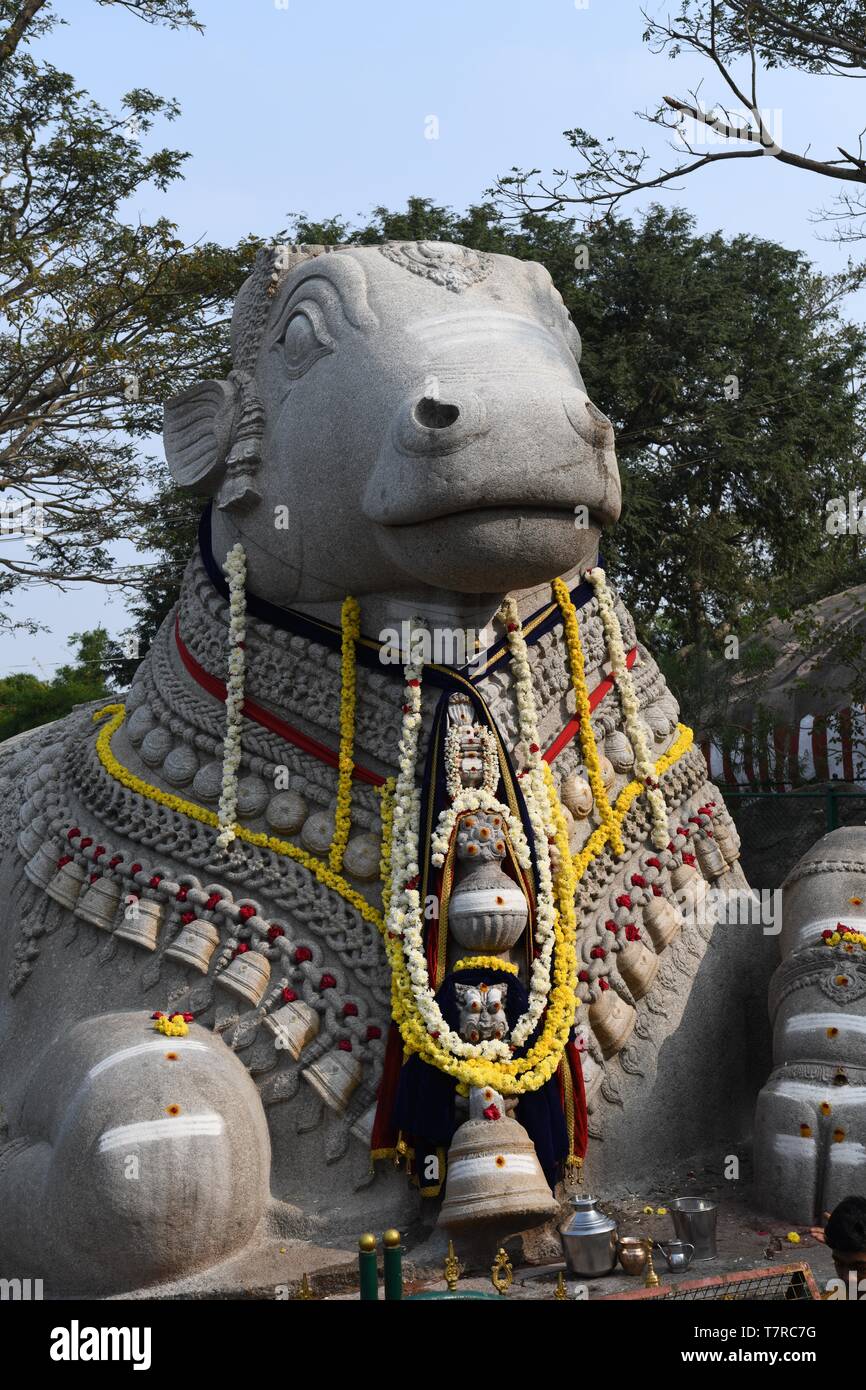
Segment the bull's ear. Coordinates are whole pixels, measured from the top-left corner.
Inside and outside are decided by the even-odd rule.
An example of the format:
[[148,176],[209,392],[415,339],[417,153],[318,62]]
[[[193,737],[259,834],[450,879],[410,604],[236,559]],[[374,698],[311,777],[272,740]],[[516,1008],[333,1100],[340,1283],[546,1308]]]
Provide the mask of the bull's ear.
[[164,449],[171,474],[177,485],[210,497],[216,492],[222,477],[231,440],[237,397],[236,387],[230,382],[222,380],[207,380],[182,392],[169,400],[164,407]]

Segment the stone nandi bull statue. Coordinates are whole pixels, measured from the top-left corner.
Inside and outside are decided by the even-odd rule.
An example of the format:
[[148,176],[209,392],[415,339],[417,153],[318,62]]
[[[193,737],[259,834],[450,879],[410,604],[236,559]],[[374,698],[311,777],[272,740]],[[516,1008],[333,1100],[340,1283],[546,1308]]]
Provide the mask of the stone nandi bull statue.
[[[380,788],[401,771],[401,731],[419,683],[378,657],[375,635],[409,626],[433,639],[433,676],[437,633],[479,633],[470,697],[492,720],[476,738],[516,775],[542,776],[539,747],[526,748],[527,700],[502,644],[522,628],[539,743],[562,798],[557,821],[579,863],[572,1023],[577,1023],[595,1182],[632,1178],[714,1139],[729,1144],[749,1106],[740,940],[722,936],[703,960],[712,928],[698,909],[708,880],[742,886],[735,834],[678,719],[678,708],[622,605],[614,608],[636,705],[626,710],[601,598],[581,579],[621,504],[611,425],[589,400],[578,368],[580,338],[547,272],[537,264],[426,242],[329,249],[284,247],[263,255],[239,294],[232,325],[233,371],[168,403],[165,452],[176,481],[212,499],[177,604],[136,675],[124,707],[81,709],[0,749],[0,892],[3,1004],[0,1013],[0,1269],[43,1277],[50,1292],[136,1289],[206,1270],[283,1232],[334,1240],[409,1215],[418,1199],[393,1167],[371,1179],[369,1149],[392,1010],[379,867],[384,820],[401,829]],[[661,845],[636,762],[641,741],[650,749],[670,840]],[[507,999],[535,979],[531,950],[512,951]],[[426,684],[419,725],[419,778],[434,722]],[[584,680],[593,714],[577,738],[577,679]],[[226,700],[236,713],[242,652],[244,715],[228,737]],[[581,673],[563,627],[568,607],[582,648]],[[504,891],[528,901],[518,866]],[[554,577],[564,578],[565,607],[550,600]],[[563,873],[563,843],[541,854]],[[438,969],[453,968],[456,950],[447,938]],[[508,594],[514,622],[499,621]]]

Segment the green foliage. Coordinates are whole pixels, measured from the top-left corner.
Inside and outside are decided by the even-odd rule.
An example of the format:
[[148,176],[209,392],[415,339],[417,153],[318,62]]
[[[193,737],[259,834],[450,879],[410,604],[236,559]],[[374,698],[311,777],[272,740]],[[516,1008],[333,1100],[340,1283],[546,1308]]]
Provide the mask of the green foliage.
[[75,648],[74,662],[59,667],[53,679],[46,681],[26,672],[18,672],[0,679],[0,742],[18,733],[64,717],[77,705],[106,697],[110,693],[106,683],[106,670],[110,663],[110,646],[106,629],[98,628],[70,636],[69,645]]
[[[79,89],[73,77],[33,58],[29,43],[54,22],[49,6],[0,4],[0,89],[0,385],[0,497],[7,506],[25,502],[43,507],[45,537],[25,556],[19,541],[0,538],[0,623],[4,620],[3,599],[24,586],[86,579],[113,585],[133,584],[144,573],[137,565],[120,571],[109,548],[124,539],[143,549],[146,523],[144,504],[155,475],[143,442],[160,429],[165,397],[224,368],[227,311],[259,245],[252,237],[229,249],[210,243],[185,247],[170,220],[127,223],[122,208],[147,183],[165,191],[180,175],[186,155],[168,148],[144,149],[157,120],[174,120],[178,105],[142,88],[126,94],[120,113],[110,114]],[[180,0],[133,0],[121,6],[150,23],[194,24],[191,8]]]

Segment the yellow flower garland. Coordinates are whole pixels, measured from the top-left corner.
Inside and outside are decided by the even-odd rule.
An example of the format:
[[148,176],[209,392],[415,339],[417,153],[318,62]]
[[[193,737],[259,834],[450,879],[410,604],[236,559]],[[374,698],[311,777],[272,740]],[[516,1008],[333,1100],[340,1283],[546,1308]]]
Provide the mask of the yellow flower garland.
[[493,955],[478,955],[459,959],[452,968],[454,972],[472,969],[493,969],[503,971],[514,975],[518,975],[518,965]]
[[[454,1058],[431,1037],[416,1010],[401,945],[385,933],[393,825],[394,777],[377,789],[381,798],[382,842],[380,863],[383,885],[383,914],[378,911],[333,868],[290,842],[236,826],[236,838],[293,859],[311,872],[316,879],[344,899],[382,932],[392,975],[392,1014],[400,1029],[407,1054],[417,1050],[432,1065],[456,1078],[461,1087],[492,1086],[503,1094],[521,1094],[541,1088],[557,1071],[575,1017],[577,977],[575,889],[588,864],[609,843],[622,845],[620,829],[632,804],[645,789],[639,781],[628,783],[611,809],[601,779],[597,751],[591,730],[585,682],[573,674],[584,669],[575,612],[568,597],[576,643],[568,642],[576,696],[581,717],[581,741],[591,785],[594,773],[601,788],[600,810],[608,812],[580,854],[571,858],[567,828],[549,764],[543,765],[555,830],[558,865],[553,880],[557,906],[552,986],[541,1035],[525,1056],[503,1063]],[[112,736],[125,720],[125,706],[113,703],[93,714],[94,723],[112,716],[96,736],[97,757],[108,774],[131,791],[197,821],[218,828],[217,814],[146,782],[126,769],[111,751]],[[351,761],[355,701],[353,613],[348,599],[344,605],[344,637],[353,644],[350,657],[344,641],[344,680],[341,713],[340,778],[343,789],[345,760]],[[690,748],[694,735],[687,727],[678,724],[679,737],[654,767],[658,778]],[[351,730],[347,738],[348,719],[343,719],[347,704],[351,706]],[[492,966],[495,958],[468,958]],[[591,731],[586,746],[583,742],[584,728]],[[496,962],[498,968],[509,969],[509,963]],[[568,628],[568,608],[562,610]],[[468,959],[458,965],[468,969]]]
[[[573,862],[577,880],[581,879],[589,863],[603,850],[611,837],[611,826],[603,822],[592,834],[581,852],[574,856]],[[666,754],[655,763],[654,779],[658,781],[666,771],[687,752],[692,745],[694,736],[692,729],[678,723],[678,736]],[[612,813],[612,822],[618,835],[627,814],[634,802],[646,789],[642,782],[634,779],[622,789]]]
[[360,635],[360,610],[357,600],[348,595],[343,603],[341,613],[342,646],[341,657],[341,681],[339,771],[335,819],[335,831],[329,854],[329,865],[333,871],[339,873],[343,865],[343,858],[351,827],[350,805],[354,759],[353,755],[356,700],[356,643]]
[[[133,792],[201,823],[218,828],[219,822],[216,814],[179,796],[167,793],[137,777],[122,765],[112,752],[110,739],[125,720],[125,706],[113,703],[94,713],[93,720],[98,722],[108,715],[113,716],[99,732],[96,742],[97,755],[102,766],[110,776]],[[263,833],[256,833],[237,825],[236,837],[244,842],[267,849],[294,860],[310,871],[319,882],[338,894],[358,911],[362,918],[382,930],[384,925],[382,914],[343,878],[314,856],[289,842]]]
[[585,767],[602,825],[606,830],[605,843],[610,840],[613,852],[618,856],[623,854],[624,848],[619,829],[602,779],[598,750],[592,730],[590,701],[585,676],[585,663],[576,610],[567,586],[560,577],[553,581],[552,590],[563,617],[564,631],[579,722],[579,738]]

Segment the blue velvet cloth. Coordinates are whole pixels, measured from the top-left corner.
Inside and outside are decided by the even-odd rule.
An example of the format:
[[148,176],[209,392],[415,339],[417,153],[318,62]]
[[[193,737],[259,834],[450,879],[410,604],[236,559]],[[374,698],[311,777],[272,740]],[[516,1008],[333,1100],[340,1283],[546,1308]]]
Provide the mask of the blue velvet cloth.
[[[404,1138],[415,1149],[415,1166],[421,1189],[431,1193],[439,1184],[429,1176],[438,1170],[427,1162],[440,1149],[447,1150],[459,1122],[455,1117],[456,1079],[423,1061],[418,1054],[412,1054],[402,1069],[397,1095],[395,1114],[396,1123]],[[525,1128],[533,1143],[546,1179],[551,1188],[561,1179],[569,1148],[567,1126],[562,1106],[558,1079],[556,1073],[543,1087],[520,1097],[514,1117]],[[457,1029],[459,1013],[454,984],[508,983],[505,1012],[511,1028],[529,1004],[527,992],[521,981],[509,972],[485,968],[465,969],[447,976],[436,997],[448,1026]],[[520,1056],[532,1046],[537,1036],[537,1031],[515,1055]],[[445,1177],[440,1164],[439,1182]]]

